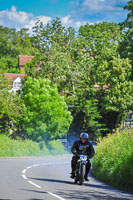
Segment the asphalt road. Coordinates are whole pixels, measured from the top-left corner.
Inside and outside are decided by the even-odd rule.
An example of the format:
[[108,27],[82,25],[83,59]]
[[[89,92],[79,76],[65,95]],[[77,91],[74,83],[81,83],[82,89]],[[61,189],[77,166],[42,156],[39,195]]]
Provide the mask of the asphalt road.
[[70,179],[70,165],[71,155],[69,156],[43,157],[45,158],[14,158],[0,159],[0,200],[69,200],[125,200],[129,200],[127,199],[133,200],[133,194],[126,193],[109,186],[101,182],[90,176],[90,182],[85,182],[82,186],[74,184],[72,179]]

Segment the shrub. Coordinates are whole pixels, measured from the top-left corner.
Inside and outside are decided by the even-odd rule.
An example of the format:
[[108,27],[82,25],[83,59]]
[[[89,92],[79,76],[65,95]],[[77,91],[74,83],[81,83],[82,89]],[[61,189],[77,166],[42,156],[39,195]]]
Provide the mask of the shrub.
[[122,131],[118,134],[110,134],[106,137],[105,137],[100,141],[95,150],[96,152],[94,157],[93,158],[93,167],[92,171],[95,176],[100,179],[106,182],[125,190],[133,192],[133,130],[125,130],[123,131]]
[[14,140],[9,138],[8,136],[4,135],[0,135],[0,157],[7,157],[24,156],[40,156],[49,155],[49,151],[46,146],[47,145],[43,144],[43,148],[41,150],[39,144],[30,140],[20,141],[22,140]]
[[48,147],[50,151],[50,154],[54,155],[58,155],[56,154],[61,155],[68,152],[64,150],[64,145],[58,140],[52,140],[48,142]]

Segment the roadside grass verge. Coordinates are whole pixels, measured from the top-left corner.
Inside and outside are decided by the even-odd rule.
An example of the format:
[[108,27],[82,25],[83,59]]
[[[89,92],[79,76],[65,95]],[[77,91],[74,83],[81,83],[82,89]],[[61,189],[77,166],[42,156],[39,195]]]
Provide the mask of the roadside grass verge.
[[[62,145],[60,141],[50,141],[46,146],[46,143],[45,142],[41,143],[37,143],[30,140],[24,140],[26,141],[18,140],[14,140],[5,135],[0,135],[0,157],[10,157],[33,156],[42,156],[57,155],[61,155],[67,153],[64,149],[63,143]],[[56,145],[56,146],[54,145],[55,143]]]
[[95,155],[92,160],[93,164],[93,166],[92,173],[99,179],[110,184],[126,191],[133,192],[133,129],[129,130],[126,130],[122,131],[118,134],[110,134],[106,137],[103,138],[96,147],[95,150]]

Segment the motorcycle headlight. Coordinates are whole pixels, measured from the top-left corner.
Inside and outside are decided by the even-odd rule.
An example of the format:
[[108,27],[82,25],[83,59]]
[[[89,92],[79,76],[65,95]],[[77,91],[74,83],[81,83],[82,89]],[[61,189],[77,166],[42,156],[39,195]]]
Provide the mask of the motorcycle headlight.
[[88,160],[87,159],[87,156],[85,155],[80,155],[80,159],[84,161]]

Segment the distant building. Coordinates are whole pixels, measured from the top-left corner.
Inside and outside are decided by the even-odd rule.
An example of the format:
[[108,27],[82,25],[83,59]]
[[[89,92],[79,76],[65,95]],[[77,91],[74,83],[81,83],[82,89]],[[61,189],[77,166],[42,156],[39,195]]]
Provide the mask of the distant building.
[[17,90],[21,89],[22,83],[22,79],[24,79],[25,74],[21,74],[11,73],[6,73],[5,76],[8,80],[9,82],[9,87],[11,87],[11,91],[14,91],[16,93]]
[[27,62],[31,62],[34,57],[35,56],[27,56],[19,55],[19,58],[18,63],[19,67],[23,73],[25,73],[25,69],[24,66]]
[[16,91],[21,89],[22,83],[22,79],[24,79],[25,73],[24,65],[28,62],[31,62],[34,57],[35,56],[23,56],[21,55],[19,56],[18,65],[22,72],[21,74],[15,73],[6,73],[5,76],[8,80],[9,82],[9,87],[11,87],[11,91],[14,91],[16,94]]

